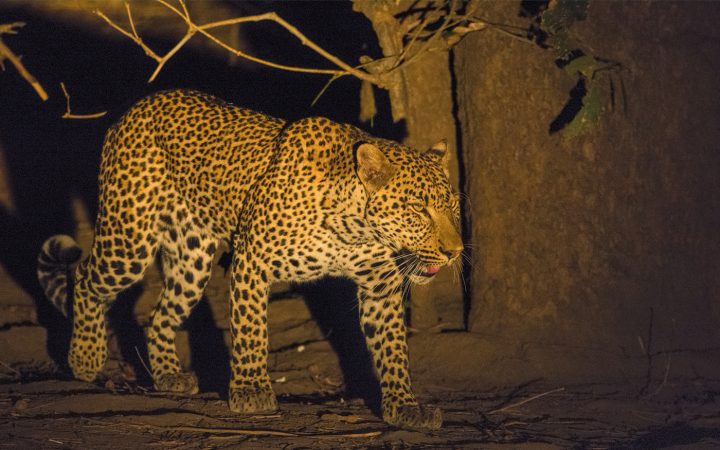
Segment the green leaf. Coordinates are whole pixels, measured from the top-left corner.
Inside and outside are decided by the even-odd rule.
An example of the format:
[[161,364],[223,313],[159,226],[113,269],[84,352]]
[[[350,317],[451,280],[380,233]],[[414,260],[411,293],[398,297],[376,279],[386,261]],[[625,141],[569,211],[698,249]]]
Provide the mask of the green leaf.
[[567,64],[563,68],[567,73],[573,75],[577,73],[581,74],[587,78],[591,78],[597,68],[597,62],[593,56],[587,55],[583,55],[574,59]]

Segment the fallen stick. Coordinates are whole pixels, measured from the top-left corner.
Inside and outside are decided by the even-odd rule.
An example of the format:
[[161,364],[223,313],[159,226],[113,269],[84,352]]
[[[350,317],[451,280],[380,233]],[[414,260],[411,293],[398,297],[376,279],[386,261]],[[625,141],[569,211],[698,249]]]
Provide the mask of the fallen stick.
[[560,392],[566,390],[562,386],[561,388],[557,388],[550,391],[545,392],[535,395],[523,400],[513,404],[508,405],[504,407],[493,410],[486,414],[496,414],[522,405],[554,393]]
[[20,371],[19,371],[3,361],[0,361],[0,365],[1,365],[11,371],[16,375],[18,376],[21,375]]
[[324,438],[361,438],[374,437],[382,434],[382,431],[375,431],[356,433],[320,434],[310,433],[297,433],[266,429],[247,429],[225,428],[200,427],[188,426],[161,426],[149,424],[139,424],[128,422],[116,422],[120,424],[142,428],[144,427],[149,428],[173,431],[218,434],[245,435],[277,436],[288,437],[311,437],[323,439]]

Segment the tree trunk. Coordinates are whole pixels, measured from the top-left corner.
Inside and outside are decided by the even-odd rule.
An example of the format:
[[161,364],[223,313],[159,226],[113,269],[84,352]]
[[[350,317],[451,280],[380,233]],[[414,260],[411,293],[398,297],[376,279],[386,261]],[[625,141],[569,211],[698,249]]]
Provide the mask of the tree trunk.
[[[446,139],[450,149],[450,178],[455,188],[459,189],[459,167],[457,155],[456,126],[453,116],[452,84],[447,51],[438,51],[424,54],[415,62],[402,71],[407,85],[407,99],[406,114],[407,136],[405,143],[420,150],[426,149],[441,139]],[[411,316],[413,328],[434,330],[463,328],[463,284],[459,274],[448,267],[440,272],[431,284],[414,286],[411,292]]]
[[[717,233],[720,223],[720,155],[718,151],[720,114],[717,40],[699,36],[717,36],[718,7],[701,3],[623,3],[592,1],[587,21],[575,24],[573,31],[598,55],[620,61],[625,69],[614,79],[616,111],[605,114],[597,127],[584,136],[571,139],[549,134],[548,126],[562,108],[575,81],[555,66],[550,52],[490,30],[468,36],[455,50],[464,162],[467,170],[467,191],[471,200],[473,259],[470,329],[520,342],[544,342],[580,349],[596,348],[611,349],[638,356],[676,348],[703,348],[720,343],[718,328],[720,321],[720,244]],[[519,20],[507,3],[490,4],[484,14],[490,20],[506,24]]]

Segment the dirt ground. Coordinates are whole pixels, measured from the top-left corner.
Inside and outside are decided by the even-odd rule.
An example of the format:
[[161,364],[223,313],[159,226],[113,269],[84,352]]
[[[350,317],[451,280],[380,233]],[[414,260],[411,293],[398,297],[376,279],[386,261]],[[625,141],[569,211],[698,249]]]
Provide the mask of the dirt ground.
[[[650,349],[616,349],[514,339],[470,332],[409,329],[410,362],[415,392],[421,402],[440,406],[444,412],[444,427],[437,432],[401,431],[382,422],[378,410],[379,387],[373,375],[354,307],[306,290],[297,295],[274,297],[269,306],[270,354],[268,362],[273,386],[281,404],[279,413],[268,416],[240,416],[227,409],[226,396],[229,370],[227,321],[218,305],[202,301],[178,336],[177,344],[182,364],[197,373],[201,394],[186,397],[155,393],[143,359],[143,329],[131,330],[144,320],[124,316],[132,313],[132,303],[119,300],[110,311],[109,359],[99,380],[92,384],[75,381],[57,363],[67,355],[67,335],[60,320],[57,329],[40,325],[32,305],[0,307],[0,449],[87,449],[334,448],[426,448],[581,449],[720,448],[720,383],[715,364],[720,358],[720,350],[664,352]],[[342,284],[331,284],[318,291],[343,293]],[[328,303],[338,307],[328,313]]]
[[[319,340],[305,345],[291,345],[271,352],[271,376],[280,401],[280,413],[267,416],[241,417],[230,412],[222,394],[205,389],[201,394],[185,397],[154,393],[126,364],[111,360],[104,380],[93,384],[73,381],[46,363],[0,364],[0,448],[42,449],[139,448],[194,449],[227,448],[389,448],[493,448],[526,449],[567,448],[590,449],[680,448],[697,449],[720,447],[720,380],[697,379],[662,379],[649,386],[637,382],[560,385],[536,380],[523,383],[481,388],[476,384],[453,381],[473,377],[478,369],[472,365],[453,367],[454,375],[447,380],[437,379],[436,372],[423,370],[423,344],[410,340],[420,370],[414,384],[420,400],[444,408],[444,427],[435,433],[398,430],[381,422],[370,400],[347,395],[333,350],[327,341]],[[457,345],[457,335],[437,334],[427,337],[442,346]]]

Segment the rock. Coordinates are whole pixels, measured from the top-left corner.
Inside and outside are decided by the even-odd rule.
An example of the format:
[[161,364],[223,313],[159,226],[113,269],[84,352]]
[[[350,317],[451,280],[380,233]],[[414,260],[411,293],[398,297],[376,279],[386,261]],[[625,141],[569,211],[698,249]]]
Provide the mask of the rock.
[[0,332],[0,357],[4,363],[9,364],[32,361],[37,362],[52,362],[47,350],[47,332],[43,326],[30,326],[13,326]]
[[[4,305],[0,305],[0,327],[3,327],[14,324],[37,324],[37,317],[34,305],[28,304],[14,304]],[[0,296],[2,295],[2,291],[0,288]]]

